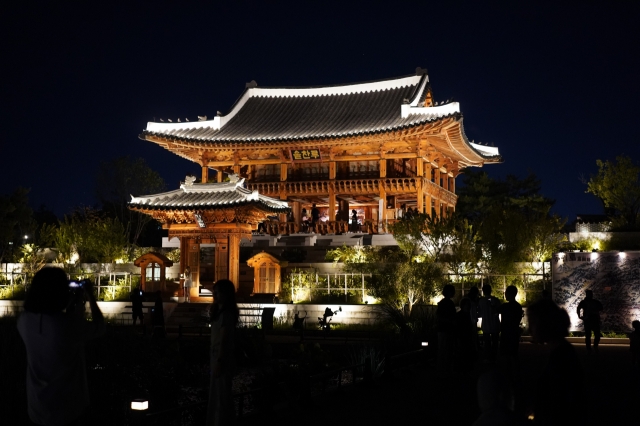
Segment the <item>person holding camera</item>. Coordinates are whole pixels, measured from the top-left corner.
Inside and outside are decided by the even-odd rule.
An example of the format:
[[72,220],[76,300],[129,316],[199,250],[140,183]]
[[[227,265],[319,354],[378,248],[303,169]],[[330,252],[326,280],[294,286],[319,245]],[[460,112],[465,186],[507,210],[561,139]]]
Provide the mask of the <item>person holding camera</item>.
[[[84,356],[84,345],[87,340],[100,336],[105,330],[104,318],[96,302],[92,283],[87,280],[69,284],[65,271],[59,268],[52,267],[41,269],[34,277],[26,295],[23,312],[18,319],[18,331],[25,344],[27,355],[27,370],[26,385],[29,417],[33,423],[44,426],[53,425],[79,425],[80,419],[89,405],[89,395]],[[92,318],[91,323],[84,318],[84,297],[89,301]]]

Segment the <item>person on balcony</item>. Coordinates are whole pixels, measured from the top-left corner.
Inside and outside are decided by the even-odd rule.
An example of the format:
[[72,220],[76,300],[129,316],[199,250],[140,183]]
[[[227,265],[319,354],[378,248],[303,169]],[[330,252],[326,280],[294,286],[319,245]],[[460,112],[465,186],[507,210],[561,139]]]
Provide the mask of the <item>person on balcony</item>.
[[358,215],[356,209],[352,210],[351,221],[351,232],[357,232],[359,227],[358,222]]
[[315,203],[312,205],[311,216],[311,225],[313,229],[314,232],[317,232],[317,224],[320,218],[320,212]]

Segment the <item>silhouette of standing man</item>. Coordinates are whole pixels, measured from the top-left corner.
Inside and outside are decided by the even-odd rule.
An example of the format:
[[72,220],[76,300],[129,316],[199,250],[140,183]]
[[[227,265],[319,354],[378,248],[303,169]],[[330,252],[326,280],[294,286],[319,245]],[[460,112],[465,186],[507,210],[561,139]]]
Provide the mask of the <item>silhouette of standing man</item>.
[[594,332],[594,348],[597,353],[601,335],[600,330],[600,313],[603,309],[603,305],[597,300],[593,299],[593,292],[590,290],[586,290],[585,294],[586,294],[585,298],[578,304],[577,311],[578,317],[583,320],[583,324],[585,332],[585,340],[587,351],[591,352],[591,333]]
[[496,298],[492,296],[492,286],[486,283],[482,288],[484,297],[480,298],[478,305],[478,313],[482,320],[481,326],[483,333],[485,356],[489,361],[493,361],[497,352],[499,340],[500,323],[499,314],[500,301]]

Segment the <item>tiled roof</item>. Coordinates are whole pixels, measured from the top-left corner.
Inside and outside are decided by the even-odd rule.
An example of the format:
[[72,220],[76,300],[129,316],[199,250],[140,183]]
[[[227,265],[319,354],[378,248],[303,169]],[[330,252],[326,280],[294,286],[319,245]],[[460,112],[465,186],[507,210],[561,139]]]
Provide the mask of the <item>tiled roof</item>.
[[141,196],[137,197],[133,196],[129,204],[131,208],[158,210],[171,210],[175,209],[198,210],[224,208],[249,204],[258,204],[263,210],[285,212],[289,210],[286,202],[262,195],[255,191],[249,190],[243,187],[244,178],[236,182],[220,183],[190,184],[186,183],[181,185],[179,189],[173,191],[157,194]]
[[[149,122],[140,137],[144,139],[152,137],[209,145],[220,146],[251,143],[267,144],[282,141],[330,139],[395,131],[441,120],[448,117],[461,118],[459,102],[450,102],[434,106],[424,106],[426,93],[430,89],[427,71],[418,69],[416,75],[372,82],[347,85],[303,88],[265,88],[250,84],[227,114],[217,116],[210,120],[194,122]],[[498,158],[500,153],[466,141],[467,145],[483,158]]]

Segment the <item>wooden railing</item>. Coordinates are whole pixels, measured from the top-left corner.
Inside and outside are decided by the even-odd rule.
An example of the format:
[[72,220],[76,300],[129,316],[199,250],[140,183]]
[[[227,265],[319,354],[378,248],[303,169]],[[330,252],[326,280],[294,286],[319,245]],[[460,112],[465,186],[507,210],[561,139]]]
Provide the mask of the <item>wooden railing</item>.
[[[332,186],[335,194],[379,194],[381,184],[387,194],[392,195],[417,192],[417,182],[419,178],[406,178],[355,179],[324,181],[286,182],[251,182],[246,185],[248,189],[255,190],[264,195],[278,198],[282,191],[287,195],[320,195],[327,196]],[[441,187],[432,181],[422,178],[423,187],[426,193],[451,205],[456,205],[457,195]]]

